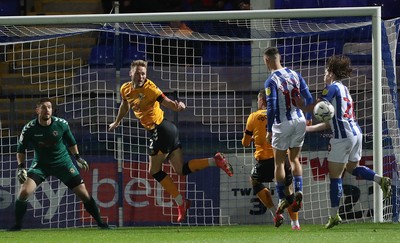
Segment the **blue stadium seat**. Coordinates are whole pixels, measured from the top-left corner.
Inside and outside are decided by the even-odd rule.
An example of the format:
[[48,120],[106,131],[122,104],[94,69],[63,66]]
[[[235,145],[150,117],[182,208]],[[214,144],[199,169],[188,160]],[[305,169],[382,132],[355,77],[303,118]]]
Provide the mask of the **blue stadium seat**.
[[147,60],[145,55],[146,47],[144,44],[130,44],[123,48],[123,54],[122,65],[125,66],[130,65],[130,64],[133,60],[137,60],[139,59],[143,60]]
[[234,64],[237,65],[247,65],[251,64],[251,44],[249,43],[234,43],[233,46],[233,51],[232,53],[234,54],[233,59]]
[[115,60],[114,47],[112,46],[99,45],[92,48],[89,61],[89,64],[95,66],[114,66],[115,64]]
[[209,43],[203,43],[202,48],[202,50],[203,64],[214,65],[226,65],[230,58],[230,54],[229,47],[226,43],[212,42]]
[[303,1],[295,0],[276,0],[275,3],[275,8],[278,9],[288,9],[307,8],[317,8],[321,7],[321,3],[322,4],[320,0],[301,0]]
[[20,1],[16,1],[16,0],[14,1],[0,1],[0,16],[16,16],[20,15]]
[[369,0],[350,0],[352,1],[346,0],[336,0],[334,1],[330,0],[326,0],[321,2],[321,6],[322,8],[326,8],[345,7],[362,7],[370,5],[368,4]]
[[343,49],[343,54],[344,54],[350,58],[351,60],[352,65],[371,65],[372,61],[372,44],[367,42],[361,43],[353,42],[349,42],[344,44]]
[[324,41],[320,41],[322,42],[315,43],[311,43],[303,46],[302,55],[302,59],[303,61],[308,60],[312,62],[314,62],[321,59],[326,59],[326,58],[331,56],[335,53],[333,44],[330,42]]

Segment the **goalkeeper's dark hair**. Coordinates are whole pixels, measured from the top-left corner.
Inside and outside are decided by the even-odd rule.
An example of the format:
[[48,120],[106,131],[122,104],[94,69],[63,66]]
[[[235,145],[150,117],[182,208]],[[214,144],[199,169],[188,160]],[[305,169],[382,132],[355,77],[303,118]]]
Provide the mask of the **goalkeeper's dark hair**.
[[47,97],[39,99],[36,105],[38,107],[42,105],[43,103],[48,102],[52,103],[51,99]]
[[327,62],[327,71],[330,72],[335,75],[336,78],[340,80],[343,79],[350,77],[352,70],[351,66],[350,68],[351,62],[350,58],[344,55],[334,55],[329,58]]

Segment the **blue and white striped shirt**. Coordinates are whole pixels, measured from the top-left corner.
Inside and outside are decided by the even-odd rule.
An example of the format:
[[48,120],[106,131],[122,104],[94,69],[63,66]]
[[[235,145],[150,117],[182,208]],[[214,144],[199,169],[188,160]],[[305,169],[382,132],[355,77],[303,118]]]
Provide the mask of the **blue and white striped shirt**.
[[320,98],[324,100],[328,101],[333,105],[335,109],[335,113],[334,117],[330,121],[330,125],[333,132],[333,138],[346,138],[351,136],[355,136],[358,134],[362,134],[362,131],[357,122],[356,119],[353,107],[353,100],[348,90],[348,88],[339,81],[335,81],[324,89]]
[[[301,95],[305,100],[306,105],[311,104],[313,100],[306,83],[302,76],[296,72],[286,67],[273,71],[264,84],[267,100],[267,109],[268,125],[267,130],[271,133],[273,124],[280,124],[281,122],[296,119],[304,116],[302,110],[297,107],[293,98],[293,97]],[[306,118],[307,120],[311,119],[311,114],[306,114]]]

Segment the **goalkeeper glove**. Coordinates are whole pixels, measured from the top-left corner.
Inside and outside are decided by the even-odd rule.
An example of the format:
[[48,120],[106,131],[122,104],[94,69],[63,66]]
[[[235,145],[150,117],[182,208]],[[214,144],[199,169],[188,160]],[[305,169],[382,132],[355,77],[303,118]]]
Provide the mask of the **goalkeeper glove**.
[[18,182],[19,180],[20,184],[23,184],[27,179],[27,172],[25,168],[25,164],[24,163],[20,163],[18,166],[17,170],[17,174]]
[[78,165],[78,166],[86,171],[89,169],[89,166],[87,162],[81,157],[80,156],[79,154],[75,154],[75,158]]

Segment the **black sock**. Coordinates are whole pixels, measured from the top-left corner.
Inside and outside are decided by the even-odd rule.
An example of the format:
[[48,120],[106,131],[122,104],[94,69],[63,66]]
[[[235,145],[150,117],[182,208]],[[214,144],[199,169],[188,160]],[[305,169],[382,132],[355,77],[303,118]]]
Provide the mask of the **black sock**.
[[294,194],[290,194],[292,195],[286,196],[286,200],[287,200],[289,204],[292,204],[294,200]]
[[93,198],[92,196],[90,199],[90,200],[84,203],[84,206],[88,213],[95,219],[99,226],[102,225],[103,225],[103,223],[100,216],[99,210],[96,203]]
[[15,202],[15,209],[16,225],[17,227],[21,227],[22,223],[22,220],[27,210],[27,200],[22,201],[22,200],[17,199]]

